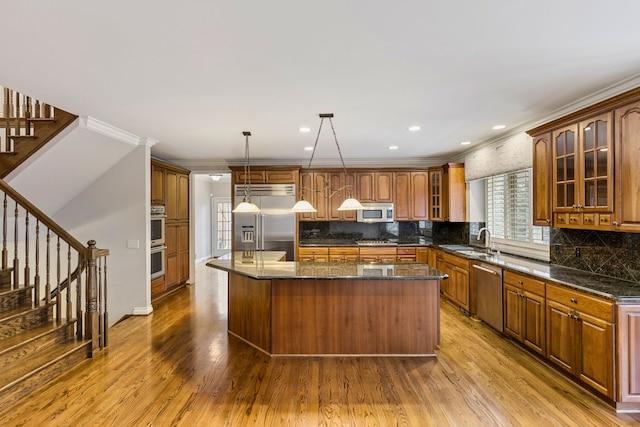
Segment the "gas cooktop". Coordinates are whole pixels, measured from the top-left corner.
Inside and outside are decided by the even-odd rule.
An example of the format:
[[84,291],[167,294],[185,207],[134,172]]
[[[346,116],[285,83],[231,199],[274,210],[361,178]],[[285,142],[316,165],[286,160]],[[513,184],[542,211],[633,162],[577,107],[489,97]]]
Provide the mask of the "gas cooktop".
[[397,242],[393,242],[386,240],[361,240],[356,242],[358,246],[397,246]]

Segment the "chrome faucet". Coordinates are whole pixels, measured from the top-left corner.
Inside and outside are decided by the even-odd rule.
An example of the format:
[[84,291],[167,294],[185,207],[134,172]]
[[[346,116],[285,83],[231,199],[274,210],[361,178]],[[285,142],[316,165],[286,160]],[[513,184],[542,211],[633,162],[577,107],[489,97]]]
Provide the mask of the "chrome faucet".
[[485,227],[482,227],[478,232],[477,236],[477,240],[480,240],[482,232],[486,232],[485,248],[487,248],[491,249],[491,237],[489,229]]

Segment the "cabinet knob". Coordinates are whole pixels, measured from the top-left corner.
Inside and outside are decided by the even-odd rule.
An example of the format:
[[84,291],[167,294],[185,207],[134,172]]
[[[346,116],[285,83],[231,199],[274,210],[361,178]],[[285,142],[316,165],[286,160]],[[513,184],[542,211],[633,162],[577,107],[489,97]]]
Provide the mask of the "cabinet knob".
[[521,285],[523,285],[523,281],[522,280],[518,280],[518,283]]
[[551,222],[551,220],[547,218],[546,221],[547,224],[550,224]]
[[619,222],[615,221],[613,223],[614,226],[618,226],[621,224]]
[[577,304],[577,299],[575,298],[571,298],[570,300],[572,303]]

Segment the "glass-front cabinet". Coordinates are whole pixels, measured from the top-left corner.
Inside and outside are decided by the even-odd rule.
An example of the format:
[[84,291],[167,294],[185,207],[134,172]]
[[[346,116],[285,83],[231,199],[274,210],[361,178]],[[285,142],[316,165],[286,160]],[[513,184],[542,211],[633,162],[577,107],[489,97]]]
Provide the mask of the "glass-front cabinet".
[[613,162],[612,113],[606,113],[553,131],[553,173],[554,181],[553,190],[554,222],[557,227],[611,228],[611,213],[613,209]]

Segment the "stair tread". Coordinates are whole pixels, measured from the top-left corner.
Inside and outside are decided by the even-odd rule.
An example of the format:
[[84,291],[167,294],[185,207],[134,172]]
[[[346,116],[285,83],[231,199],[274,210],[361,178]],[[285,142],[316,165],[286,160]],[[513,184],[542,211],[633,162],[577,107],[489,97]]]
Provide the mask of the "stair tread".
[[50,362],[79,347],[87,344],[90,340],[85,340],[69,339],[68,341],[62,342],[43,349],[37,352],[20,359],[20,364],[0,372],[0,388],[17,380],[40,368]]
[[21,286],[13,289],[0,287],[0,297],[4,296],[21,291],[32,289],[34,288],[34,285],[29,285],[25,286]]
[[42,302],[38,304],[34,304],[31,300],[30,302],[12,309],[0,312],[0,322],[11,318],[15,316],[19,316],[19,315],[40,309],[46,308],[48,305],[52,306],[56,304],[53,301],[49,304]]
[[64,326],[66,320],[60,321],[50,320],[34,328],[25,330],[16,335],[0,339],[0,354],[13,347],[24,343],[28,341],[56,330]]

